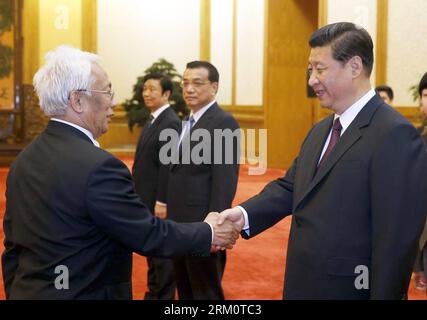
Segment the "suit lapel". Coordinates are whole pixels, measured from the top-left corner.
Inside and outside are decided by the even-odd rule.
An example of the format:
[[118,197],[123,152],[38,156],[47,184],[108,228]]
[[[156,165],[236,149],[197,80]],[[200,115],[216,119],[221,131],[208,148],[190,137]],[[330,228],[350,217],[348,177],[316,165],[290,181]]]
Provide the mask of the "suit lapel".
[[[332,169],[339,160],[345,153],[346,151],[350,149],[353,144],[361,137],[361,133],[359,128],[350,126],[343,135],[327,159],[323,164],[317,171],[304,193],[302,195],[300,199],[296,204],[298,205],[313,189]],[[318,158],[316,158],[316,162],[315,167],[317,166],[317,162]]]
[[157,129],[158,128],[161,121],[160,117],[161,115],[156,119],[155,119],[151,126],[144,131],[142,136],[141,139],[141,150],[143,149],[147,142],[153,134]]
[[314,177],[317,168],[317,164],[324,146],[326,140],[331,128],[333,120],[333,115],[323,123],[316,134],[314,134],[313,139],[312,146],[298,159],[300,168],[306,168],[300,174],[298,182],[301,186],[300,190],[307,190]]
[[202,116],[196,123],[193,127],[191,131],[193,131],[199,128],[208,128],[212,118],[214,117],[219,107],[218,107],[217,103],[214,103]]
[[139,146],[140,151],[142,151],[146,145],[149,140],[158,129],[160,125],[163,120],[167,115],[168,112],[175,112],[169,107],[163,111],[154,121],[151,126],[142,132],[141,136],[141,140]]
[[[319,168],[313,179],[308,184],[309,177],[304,175],[302,179],[303,186],[301,195],[297,196],[294,208],[296,209],[301,202],[328,174],[342,157],[362,136],[362,131],[361,129],[369,125],[373,116],[379,105],[383,103],[383,101],[375,95],[359,113],[344,133],[324,164]],[[330,121],[328,121],[329,125],[325,126],[327,129],[325,135],[318,135],[322,137],[322,142],[319,150],[319,139],[315,137],[312,155],[315,161],[306,160],[310,166],[304,167],[304,162],[300,168],[310,168],[307,171],[313,174],[316,169],[318,160],[326,138],[329,133],[332,123],[333,116],[332,115]],[[308,151],[307,156],[309,157],[311,152]],[[324,132],[325,128],[322,128],[322,132]]]

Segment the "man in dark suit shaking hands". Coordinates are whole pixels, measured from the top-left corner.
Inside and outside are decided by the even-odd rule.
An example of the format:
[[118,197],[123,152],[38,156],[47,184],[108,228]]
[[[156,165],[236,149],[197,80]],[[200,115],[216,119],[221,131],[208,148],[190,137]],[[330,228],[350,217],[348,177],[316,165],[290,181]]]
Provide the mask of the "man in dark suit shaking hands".
[[[166,202],[169,172],[169,165],[163,164],[160,160],[159,156],[161,148],[167,143],[160,140],[160,135],[163,130],[172,129],[179,133],[181,125],[181,121],[169,104],[169,99],[173,91],[173,83],[166,75],[158,74],[149,74],[144,79],[142,94],[145,106],[150,109],[151,113],[149,118],[142,131],[137,145],[132,173],[135,184],[135,189],[150,211],[160,218],[166,219]],[[147,257],[148,268],[147,281],[148,291],[145,295],[145,300],[170,300],[175,298],[175,279],[172,261],[166,258]]]
[[96,55],[65,46],[61,46],[47,54],[45,63],[35,75],[34,83],[43,111],[52,118],[43,132],[22,152],[12,164],[7,178],[6,193],[6,211],[3,223],[5,236],[2,266],[5,291],[7,299],[132,299],[131,277],[132,273],[132,251],[146,255],[159,256],[186,255],[209,256],[211,245],[220,242],[231,245],[238,235],[232,234],[233,226],[222,228],[216,226],[217,215],[209,215],[204,222],[181,224],[153,217],[135,192],[130,173],[122,162],[107,152],[99,148],[96,139],[107,131],[114,107],[112,86],[108,76],[99,64]]
[[413,125],[381,100],[372,88],[369,80],[373,65],[373,43],[367,31],[351,23],[342,22],[325,26],[314,32],[309,41],[311,51],[308,62],[309,84],[314,90],[322,106],[330,109],[335,113],[314,126],[305,138],[298,156],[284,177],[268,184],[261,193],[238,206],[223,213],[224,217],[239,223],[243,228],[242,235],[247,238],[255,236],[289,214],[293,215],[288,246],[284,290],[284,299],[405,299],[419,240],[426,214],[427,174],[426,170],[427,158],[422,140]]

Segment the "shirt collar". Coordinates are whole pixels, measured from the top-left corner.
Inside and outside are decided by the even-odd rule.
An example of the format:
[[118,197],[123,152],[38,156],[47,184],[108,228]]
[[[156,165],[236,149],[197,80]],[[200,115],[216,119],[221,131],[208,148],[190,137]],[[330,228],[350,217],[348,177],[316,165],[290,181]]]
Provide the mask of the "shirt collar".
[[216,103],[216,100],[214,100],[207,105],[196,112],[195,113],[191,112],[190,114],[190,118],[192,115],[196,124],[197,122],[203,115],[212,105]]
[[82,127],[70,122],[60,119],[55,118],[51,118],[52,121],[56,121],[73,127],[84,133],[92,142],[95,146],[99,148],[100,146],[100,144],[93,138],[93,134],[88,130]]
[[161,113],[171,105],[167,104],[159,108],[155,111],[150,114],[154,117],[153,118],[152,123],[156,120],[158,116],[160,116]]
[[340,116],[336,115],[335,113],[334,120],[339,117],[340,118],[340,122],[342,127],[341,134],[341,136],[344,132],[350,125],[357,115],[363,108],[368,102],[376,94],[374,89],[371,89],[363,96],[351,106]]

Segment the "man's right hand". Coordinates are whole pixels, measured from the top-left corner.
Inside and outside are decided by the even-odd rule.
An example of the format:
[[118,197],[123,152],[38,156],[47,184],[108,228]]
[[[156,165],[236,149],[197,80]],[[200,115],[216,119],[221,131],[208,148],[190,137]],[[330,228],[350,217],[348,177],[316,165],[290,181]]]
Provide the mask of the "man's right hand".
[[241,231],[245,223],[244,216],[243,212],[237,207],[233,208],[227,209],[220,213],[220,218],[219,216],[218,223],[219,225],[223,224],[226,220],[228,220],[236,224],[236,225],[239,229],[239,233]]
[[[244,227],[245,221],[243,212],[237,207],[233,208],[227,209],[220,213],[217,223],[220,226],[228,222],[232,222],[238,231],[240,233],[243,227]],[[214,251],[224,250],[226,248],[217,245],[211,250]]]
[[218,223],[220,215],[216,212],[212,212],[207,215],[204,221],[208,223],[212,226],[214,232],[214,236],[212,244],[212,248],[231,249],[239,237],[239,235],[241,228],[236,224],[229,220],[223,222],[219,225]]

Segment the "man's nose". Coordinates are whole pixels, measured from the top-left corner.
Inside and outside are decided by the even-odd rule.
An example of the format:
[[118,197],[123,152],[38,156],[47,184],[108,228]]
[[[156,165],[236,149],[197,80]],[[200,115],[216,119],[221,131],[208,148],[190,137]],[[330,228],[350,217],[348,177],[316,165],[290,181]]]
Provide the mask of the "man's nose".
[[308,81],[308,85],[311,87],[312,87],[316,84],[318,83],[318,79],[314,72],[312,72],[309,77]]

